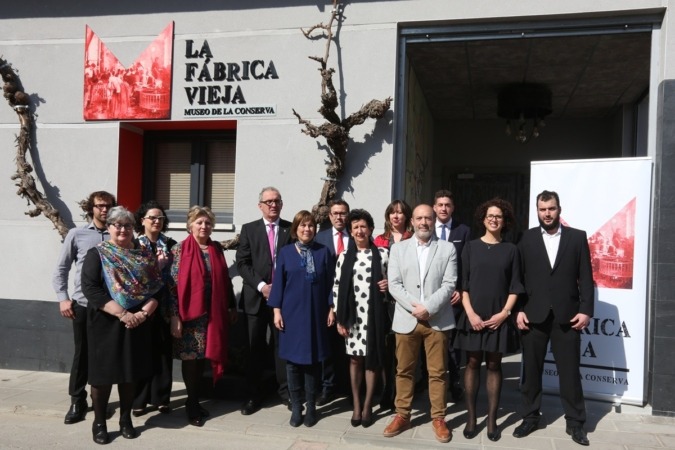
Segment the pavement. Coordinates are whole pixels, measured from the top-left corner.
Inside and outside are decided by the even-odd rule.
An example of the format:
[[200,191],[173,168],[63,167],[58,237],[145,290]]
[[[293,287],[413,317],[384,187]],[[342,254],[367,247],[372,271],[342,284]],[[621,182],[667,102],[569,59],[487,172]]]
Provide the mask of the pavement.
[[[502,440],[494,442],[487,440],[485,418],[486,398],[482,392],[478,404],[480,434],[472,440],[465,439],[462,434],[466,416],[464,405],[448,403],[447,425],[455,430],[450,443],[442,444],[434,439],[428,414],[428,396],[426,391],[416,394],[413,413],[413,428],[394,438],[383,438],[382,432],[391,419],[391,412],[375,410],[376,421],[370,428],[350,427],[351,408],[347,399],[338,399],[321,408],[319,422],[313,428],[289,426],[290,413],[285,406],[271,401],[255,414],[246,417],[240,414],[241,400],[206,399],[202,404],[212,413],[203,428],[196,428],[187,424],[184,408],[185,390],[183,383],[173,382],[171,415],[154,411],[132,420],[140,435],[135,441],[122,438],[117,423],[119,419],[116,391],[113,387],[110,408],[113,414],[108,423],[112,448],[180,449],[187,448],[213,449],[292,450],[408,448],[449,448],[472,449],[495,448],[530,449],[580,449],[565,432],[565,423],[559,397],[545,394],[543,401],[543,428],[522,439],[512,438],[512,432],[521,420],[515,412],[519,399],[518,378],[520,358],[516,355],[504,359],[504,382],[500,407],[499,425],[502,430]],[[65,426],[62,420],[71,402],[67,394],[68,374],[59,373],[0,369],[0,449],[36,449],[57,448],[80,449],[97,447],[92,441],[91,430],[94,412],[88,412],[85,421]],[[651,408],[611,404],[587,399],[587,430],[592,449],[654,449],[675,448],[675,417],[651,416]]]

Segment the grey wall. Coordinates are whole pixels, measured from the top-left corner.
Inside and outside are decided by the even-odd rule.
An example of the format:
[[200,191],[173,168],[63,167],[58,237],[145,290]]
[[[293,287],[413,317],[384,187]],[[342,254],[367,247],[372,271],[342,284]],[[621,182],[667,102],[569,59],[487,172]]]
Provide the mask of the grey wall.
[[673,174],[675,170],[675,80],[665,80],[659,87],[656,152],[655,156],[654,197],[653,243],[652,248],[652,295],[650,301],[651,315],[650,319],[652,332],[650,346],[652,350],[649,371],[651,387],[648,397],[655,415],[666,415],[675,416],[675,360],[672,356],[675,348],[675,178]]

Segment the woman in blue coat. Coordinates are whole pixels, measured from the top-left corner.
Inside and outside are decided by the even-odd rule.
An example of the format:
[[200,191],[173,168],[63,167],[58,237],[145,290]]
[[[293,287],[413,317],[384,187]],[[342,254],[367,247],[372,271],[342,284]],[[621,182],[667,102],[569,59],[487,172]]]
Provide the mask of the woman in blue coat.
[[279,357],[287,361],[287,377],[292,409],[290,425],[296,427],[303,423],[301,393],[304,385],[307,410],[304,419],[305,426],[312,427],[317,421],[315,402],[316,394],[316,385],[321,373],[321,362],[330,356],[330,346],[328,340],[328,327],[333,325],[335,321],[331,293],[335,267],[335,261],[328,248],[314,241],[316,233],[316,222],[311,213],[304,210],[296,214],[291,227],[291,237],[297,241],[282,248],[277,256],[271,293],[268,302],[268,306],[274,308],[274,325],[279,331]]

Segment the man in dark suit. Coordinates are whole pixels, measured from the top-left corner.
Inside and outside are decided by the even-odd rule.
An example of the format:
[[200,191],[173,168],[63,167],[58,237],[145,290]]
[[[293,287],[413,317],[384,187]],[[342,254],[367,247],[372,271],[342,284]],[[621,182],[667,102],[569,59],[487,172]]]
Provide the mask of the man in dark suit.
[[286,370],[284,361],[278,358],[278,332],[273,325],[273,317],[266,303],[271,291],[276,255],[279,249],[290,242],[290,222],[280,219],[283,202],[280,192],[275,187],[266,187],[260,192],[258,206],[262,213],[262,219],[242,225],[239,244],[236,254],[237,269],[243,280],[243,284],[239,306],[246,315],[248,332],[248,351],[246,364],[247,380],[249,384],[249,398],[242,407],[241,414],[248,415],[254,413],[260,408],[264,390],[261,384],[268,349],[267,340],[268,328],[272,336],[276,375],[279,386],[278,393],[284,403],[290,405],[286,379]]
[[594,312],[594,286],[589,248],[586,233],[560,224],[560,202],[557,192],[544,191],[536,197],[537,212],[540,225],[525,232],[519,245],[526,296],[519,298],[517,324],[522,333],[523,359],[522,401],[521,412],[524,421],[514,431],[513,436],[517,438],[525,437],[539,427],[542,387],[542,376],[549,340],[558,370],[561,401],[565,412],[566,431],[579,445],[590,445],[584,427],[586,412],[580,376],[580,333],[587,327]]
[[[456,321],[462,311],[461,264],[461,256],[463,247],[470,239],[470,228],[451,218],[455,208],[453,193],[448,190],[443,189],[435,192],[433,209],[436,216],[435,229],[436,237],[440,240],[445,240],[454,244],[457,257],[457,282],[451,298]],[[449,388],[452,400],[456,403],[463,398],[463,390],[460,386],[460,379],[461,351],[449,347],[448,371],[449,379]]]
[[[342,386],[347,378],[346,372],[348,365],[345,355],[345,340],[337,332],[335,327],[329,327],[329,338],[333,355],[322,363],[322,390],[316,402],[317,407],[331,402],[335,398],[338,385]],[[347,219],[350,209],[346,201],[339,199],[329,201],[329,218],[333,227],[317,233],[315,241],[329,248],[336,262],[338,256],[347,249],[350,242],[347,224]]]

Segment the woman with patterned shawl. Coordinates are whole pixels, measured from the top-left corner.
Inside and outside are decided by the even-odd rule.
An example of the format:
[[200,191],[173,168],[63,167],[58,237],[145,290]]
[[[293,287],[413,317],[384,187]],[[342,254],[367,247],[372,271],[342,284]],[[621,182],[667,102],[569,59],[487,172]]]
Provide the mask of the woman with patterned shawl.
[[108,403],[113,384],[117,384],[120,401],[120,430],[123,437],[129,439],[137,438],[137,433],[131,422],[131,412],[134,395],[135,383],[152,375],[152,344],[150,319],[157,309],[163,284],[156,258],[149,249],[140,247],[133,237],[134,215],[124,207],[115,207],[108,212],[106,223],[111,240],[102,242],[87,253],[82,266],[82,290],[88,301],[88,322],[87,326],[89,363],[88,374],[95,417],[92,427],[93,439],[97,444],[107,444],[109,440],[106,423]]
[[187,229],[189,236],[172,248],[173,260],[169,285],[171,296],[170,326],[173,339],[173,358],[182,360],[182,373],[187,392],[186,409],[187,418],[191,425],[201,427],[210,413],[199,404],[199,386],[204,370],[205,359],[210,360],[214,384],[223,375],[227,360],[229,324],[236,320],[237,314],[234,293],[222,247],[219,243],[210,239],[215,223],[215,216],[208,207],[194,206],[189,209],[187,220]]

